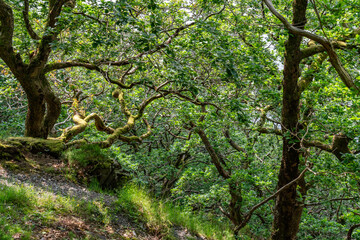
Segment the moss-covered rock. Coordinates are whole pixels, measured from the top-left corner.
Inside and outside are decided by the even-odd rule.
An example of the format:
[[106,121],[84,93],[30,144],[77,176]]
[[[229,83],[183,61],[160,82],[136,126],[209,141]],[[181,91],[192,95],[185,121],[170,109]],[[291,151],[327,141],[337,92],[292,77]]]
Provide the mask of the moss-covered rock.
[[39,153],[39,152],[48,154],[55,157],[59,157],[61,155],[65,148],[65,143],[58,139],[48,138],[50,139],[45,139],[26,137],[13,137],[6,140],[7,143],[16,146],[21,149],[27,151],[34,153]]
[[107,167],[97,168],[93,169],[92,174],[98,180],[100,185],[102,188],[111,189],[117,188],[118,186],[123,185],[131,178],[129,172],[125,171],[118,162],[114,161]]
[[109,157],[109,153],[106,149],[102,149],[97,145],[84,145],[77,149],[73,148],[69,149],[65,152],[64,157],[68,160],[69,166],[77,171],[77,176],[80,180],[88,183],[90,179],[96,179],[99,183],[102,188],[111,189],[115,188],[125,183],[130,178],[128,172],[124,170],[118,162]]
[[16,161],[24,160],[25,158],[21,151],[21,148],[18,146],[20,145],[12,144],[2,141],[0,141],[0,160],[18,160]]

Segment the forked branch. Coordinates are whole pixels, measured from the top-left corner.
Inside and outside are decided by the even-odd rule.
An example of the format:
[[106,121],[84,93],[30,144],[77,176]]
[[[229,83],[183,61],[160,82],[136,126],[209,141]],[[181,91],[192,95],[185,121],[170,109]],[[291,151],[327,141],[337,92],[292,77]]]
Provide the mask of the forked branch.
[[322,45],[327,53],[329,57],[331,63],[344,83],[348,88],[356,90],[356,92],[360,92],[360,90],[355,84],[353,80],[342,64],[330,41],[325,38],[310,32],[304,30],[292,25],[289,21],[276,10],[272,4],[271,0],[262,0],[267,6],[272,13],[279,19],[290,33],[306,37]]

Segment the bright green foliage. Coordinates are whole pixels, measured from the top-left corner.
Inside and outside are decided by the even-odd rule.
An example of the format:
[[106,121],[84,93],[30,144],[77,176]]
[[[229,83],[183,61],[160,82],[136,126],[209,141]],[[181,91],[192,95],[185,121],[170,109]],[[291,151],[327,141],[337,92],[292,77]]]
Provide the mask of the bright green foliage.
[[[133,142],[117,141],[107,150],[101,150],[95,143],[108,138],[106,133],[97,131],[92,122],[75,140],[84,139],[92,144],[69,150],[64,154],[70,163],[82,168],[97,164],[107,164],[115,159],[132,177],[132,182],[150,191],[148,196],[142,188],[128,187],[119,193],[118,207],[147,222],[153,232],[164,230],[170,236],[170,226],[179,224],[207,236],[219,239],[224,235],[230,239],[231,225],[226,215],[231,210],[229,184],[237,184],[241,198],[241,210],[244,215],[255,205],[276,192],[282,151],[282,137],[301,143],[300,172],[307,166],[313,166],[305,175],[307,194],[303,196],[305,207],[298,235],[300,239],[339,239],[344,237],[351,226],[358,223],[359,177],[360,117],[358,92],[348,89],[339,77],[326,56],[314,69],[313,64],[321,53],[312,54],[301,61],[300,81],[311,78],[300,97],[299,133],[295,140],[288,129],[282,129],[283,88],[282,83],[286,41],[290,33],[261,1],[217,1],[97,1],[78,1],[74,9],[65,7],[59,19],[59,28],[64,27],[60,35],[51,45],[52,53],[48,63],[71,62],[86,63],[100,68],[103,72],[84,67],[58,69],[46,73],[53,89],[63,103],[60,117],[51,134],[58,137],[64,129],[74,125],[71,120],[76,111],[86,116],[94,112],[101,115],[106,125],[115,129],[124,126],[127,121],[126,113],[110,94],[119,85],[108,80],[123,81],[124,100],[130,112],[137,113],[146,100],[160,93],[160,98],[146,106],[143,116],[152,126],[152,134],[148,138]],[[330,40],[347,43],[339,47],[333,43],[340,60],[353,79],[355,85],[359,86],[359,52],[360,36],[356,29],[360,24],[359,0],[332,1],[308,1],[306,30]],[[0,138],[17,135],[23,132],[27,105],[25,95],[5,64],[0,61]],[[14,47],[27,64],[39,41],[30,38],[22,21],[22,1],[6,1],[14,8],[15,22]],[[255,239],[271,236],[272,212],[275,201],[271,200],[256,210],[242,233]],[[35,32],[41,32],[47,11],[47,1],[30,1],[30,19]],[[204,130],[214,151],[222,156],[224,169],[232,174],[227,180],[221,177],[204,144],[196,133],[199,129]],[[330,149],[334,136],[341,133],[349,138],[349,152],[339,160]],[[292,21],[292,1],[273,1],[274,6],[288,21]],[[125,137],[139,136],[148,130],[139,120]],[[193,216],[192,211],[203,213],[211,219],[217,219],[215,224]],[[302,38],[301,51],[312,46],[308,38]],[[223,131],[228,130],[231,138],[242,150],[235,149]],[[157,203],[151,195],[175,204]],[[175,38],[171,38],[180,27],[184,27]],[[353,238],[359,237],[359,230],[354,230]],[[91,185],[98,190],[98,184],[95,180]],[[126,64],[114,64],[126,60]]]
[[3,65],[2,65],[0,60],[0,114],[1,118],[0,125],[0,138],[4,138],[10,136],[20,136],[24,130],[24,125],[23,123],[25,119],[26,104],[24,99],[25,97],[23,92],[20,87],[20,86],[10,74],[8,69]]

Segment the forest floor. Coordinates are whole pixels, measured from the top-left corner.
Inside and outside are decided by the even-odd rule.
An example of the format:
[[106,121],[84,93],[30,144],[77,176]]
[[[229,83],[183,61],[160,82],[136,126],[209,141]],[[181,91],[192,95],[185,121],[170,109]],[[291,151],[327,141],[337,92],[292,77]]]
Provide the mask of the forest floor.
[[116,194],[106,193],[92,190],[67,178],[66,166],[62,160],[47,155],[26,153],[24,161],[14,160],[0,160],[0,239],[99,239],[206,239],[198,236],[194,238],[186,229],[179,227],[173,227],[170,236],[168,231],[165,235],[161,229],[149,229],[146,222],[135,219],[120,206]]

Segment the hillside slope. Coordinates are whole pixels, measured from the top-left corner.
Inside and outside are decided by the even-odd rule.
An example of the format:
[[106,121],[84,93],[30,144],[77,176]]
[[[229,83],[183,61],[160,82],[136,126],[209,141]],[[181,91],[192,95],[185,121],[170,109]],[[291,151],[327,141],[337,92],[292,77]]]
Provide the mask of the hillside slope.
[[68,170],[62,160],[43,154],[24,153],[25,158],[21,160],[7,159],[0,159],[0,239],[129,239],[206,239],[198,237],[193,237],[185,230],[179,227],[173,227],[171,232],[167,231],[165,235],[161,229],[149,229],[147,223],[130,216],[126,209],[127,205],[121,206],[116,195],[104,193],[92,190],[83,185],[75,183],[66,178]]

